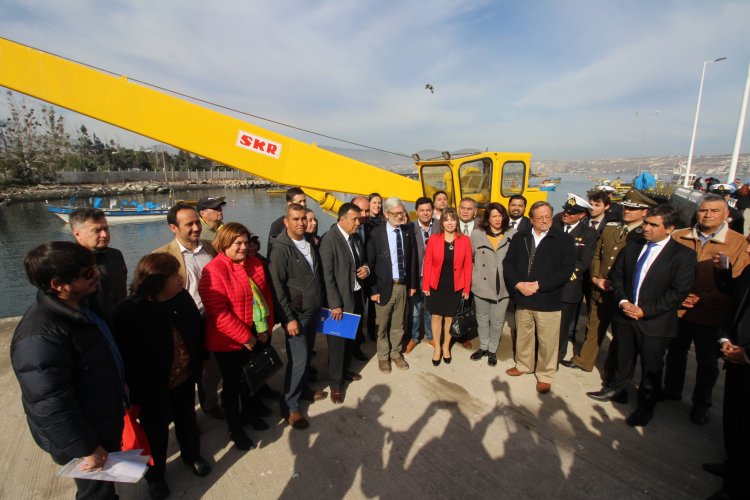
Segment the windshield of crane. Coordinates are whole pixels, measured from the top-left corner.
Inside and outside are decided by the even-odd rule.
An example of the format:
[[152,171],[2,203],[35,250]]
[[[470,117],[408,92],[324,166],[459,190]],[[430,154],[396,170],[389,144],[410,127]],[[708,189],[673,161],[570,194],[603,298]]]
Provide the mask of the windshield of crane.
[[512,161],[504,163],[502,171],[501,195],[506,198],[514,195],[523,194],[524,190],[524,182],[526,171],[526,166],[524,162]]
[[434,200],[434,194],[438,191],[444,191],[448,196],[448,202],[449,206],[455,206],[455,200],[453,192],[453,178],[451,170],[448,165],[424,165],[420,169],[424,195]]
[[459,169],[459,179],[462,197],[469,197],[475,200],[480,208],[490,202],[490,183],[492,167],[492,162],[488,157],[467,162],[462,164]]

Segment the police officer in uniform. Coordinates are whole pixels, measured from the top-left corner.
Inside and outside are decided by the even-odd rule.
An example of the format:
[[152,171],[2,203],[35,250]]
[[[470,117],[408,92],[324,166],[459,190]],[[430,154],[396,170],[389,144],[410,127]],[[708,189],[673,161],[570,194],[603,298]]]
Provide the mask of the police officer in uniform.
[[[612,295],[609,274],[619,253],[630,239],[641,237],[643,219],[648,209],[658,203],[636,190],[629,190],[623,198],[621,205],[623,209],[622,222],[613,222],[607,223],[596,247],[590,268],[592,284],[591,301],[589,307],[589,318],[585,340],[580,352],[570,360],[565,360],[560,363],[567,367],[591,372],[594,368],[600,347],[617,309]],[[614,343],[611,343],[605,369],[609,364],[609,360],[613,359]]]

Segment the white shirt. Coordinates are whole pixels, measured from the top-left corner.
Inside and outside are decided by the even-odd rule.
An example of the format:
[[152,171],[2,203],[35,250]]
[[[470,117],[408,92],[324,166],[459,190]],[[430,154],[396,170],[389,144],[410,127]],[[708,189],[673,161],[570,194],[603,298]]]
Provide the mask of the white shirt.
[[311,248],[309,242],[303,237],[300,241],[290,238],[296,247],[298,249],[310,266],[311,269],[314,270],[314,266],[312,256]]
[[[346,240],[349,250],[354,262],[356,263],[356,257],[355,257],[351,246],[349,242],[350,235],[344,231],[342,227],[337,223],[337,227]],[[361,285],[359,284],[359,280],[355,278],[353,288],[354,292],[361,290]],[[356,268],[355,270],[355,276],[356,274]]]
[[[402,251],[405,251],[405,244],[402,226],[394,227],[387,222],[387,235],[391,260],[391,265],[392,279],[398,280],[400,275],[398,267],[397,246],[397,240],[396,229],[400,233],[402,245]],[[404,261],[404,269],[406,264]]]
[[[651,250],[647,258],[642,267],[638,282],[636,285],[634,292],[634,296],[635,304],[638,306],[639,294],[642,283],[646,276],[651,266],[663,249],[667,243],[671,240],[671,236],[670,236],[659,242],[654,242]],[[639,255],[638,260],[643,255],[648,247],[648,244],[644,245]]]
[[184,261],[186,270],[186,280],[183,287],[189,292],[200,312],[202,316],[205,311],[201,298],[198,291],[198,283],[201,277],[203,268],[211,261],[211,257],[200,243],[195,250],[188,249],[181,244],[179,240],[176,240]]
[[580,222],[580,220],[573,224],[563,224],[563,231],[567,233],[572,232],[573,229],[577,227],[577,226]]
[[541,241],[545,238],[548,233],[548,231],[544,231],[539,235],[538,236],[536,230],[532,228],[532,229],[531,233],[534,239],[535,247],[536,248],[538,248]]
[[[472,220],[468,222],[464,222],[459,220],[459,232],[468,236],[470,236],[473,230],[475,222],[476,221]],[[469,227],[467,231],[464,231],[465,227]]]

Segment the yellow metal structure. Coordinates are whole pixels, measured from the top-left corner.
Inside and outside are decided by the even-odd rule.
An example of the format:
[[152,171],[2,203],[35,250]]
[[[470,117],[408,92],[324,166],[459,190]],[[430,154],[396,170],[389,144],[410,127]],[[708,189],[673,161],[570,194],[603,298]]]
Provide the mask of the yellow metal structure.
[[[424,192],[418,181],[345,157],[260,127],[139,83],[92,68],[49,53],[0,38],[0,85],[19,92],[193,153],[284,185],[300,186],[327,211],[335,212],[341,202],[328,192],[358,194],[376,192],[414,202]],[[418,162],[426,195],[437,189],[447,189],[457,200],[455,195],[480,196],[479,203],[506,198],[513,193],[527,192],[530,153],[484,153],[450,160]],[[504,175],[510,165],[513,175]]]

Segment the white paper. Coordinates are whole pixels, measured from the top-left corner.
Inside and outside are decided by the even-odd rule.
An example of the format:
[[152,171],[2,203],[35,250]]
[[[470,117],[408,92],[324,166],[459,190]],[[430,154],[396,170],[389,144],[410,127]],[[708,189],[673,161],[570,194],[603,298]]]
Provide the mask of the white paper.
[[57,476],[64,477],[117,482],[136,483],[144,476],[147,469],[147,464],[150,459],[149,456],[140,455],[141,450],[131,450],[124,452],[118,452],[110,453],[102,470],[93,472],[84,472],[79,469],[82,459],[76,459],[72,460],[58,471]]

